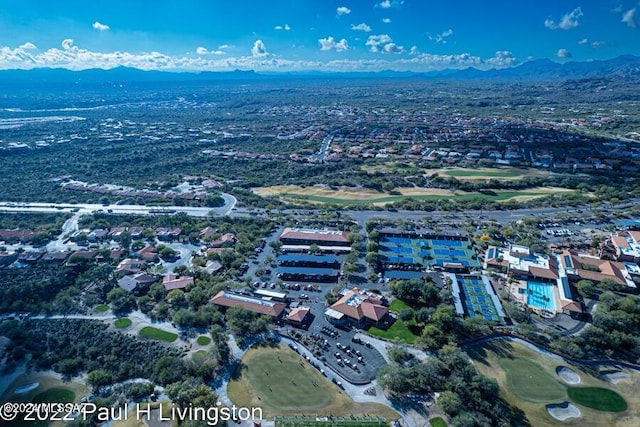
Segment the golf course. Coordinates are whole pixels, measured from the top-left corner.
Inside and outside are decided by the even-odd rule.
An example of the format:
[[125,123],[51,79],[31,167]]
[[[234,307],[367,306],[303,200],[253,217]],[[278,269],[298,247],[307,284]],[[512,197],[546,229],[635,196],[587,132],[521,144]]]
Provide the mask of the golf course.
[[430,188],[405,187],[395,189],[393,194],[375,191],[370,189],[345,187],[333,188],[323,186],[303,187],[295,185],[281,185],[269,187],[262,187],[253,189],[254,193],[264,197],[269,196],[276,196],[283,200],[296,201],[303,201],[316,204],[351,205],[372,205],[382,206],[407,199],[422,200],[437,200],[444,199],[462,201],[476,199],[484,199],[494,201],[505,202],[511,200],[524,200],[543,197],[555,194],[572,192],[573,190],[554,187],[538,187],[522,190],[497,190],[489,192],[469,192]]
[[544,425],[593,426],[640,425],[639,395],[640,387],[638,380],[640,373],[625,370],[629,380],[613,383],[602,379],[597,367],[584,368],[575,364],[571,364],[556,356],[540,351],[536,348],[517,341],[505,340],[493,340],[465,348],[480,373],[497,379],[502,397],[508,402],[522,409],[533,426]]
[[374,403],[356,403],[342,390],[296,353],[284,346],[252,348],[246,353],[228,386],[228,395],[232,402],[238,406],[262,408],[265,416],[270,417],[281,415],[301,415],[312,416],[318,414],[338,416],[382,417],[388,419],[395,419],[399,417],[394,411],[383,405]]

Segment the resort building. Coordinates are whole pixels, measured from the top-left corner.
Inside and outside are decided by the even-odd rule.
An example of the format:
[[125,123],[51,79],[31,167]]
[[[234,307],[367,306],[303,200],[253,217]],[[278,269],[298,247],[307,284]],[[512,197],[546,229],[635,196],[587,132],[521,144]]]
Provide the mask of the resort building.
[[557,255],[560,264],[565,271],[569,279],[576,280],[586,279],[596,282],[600,282],[604,280],[610,280],[620,285],[635,288],[636,286],[625,263],[600,259],[600,258],[585,254],[578,254],[577,252],[567,249]]
[[640,262],[640,231],[620,231],[610,237],[602,246],[602,251],[601,256],[610,256],[617,261],[636,263]]
[[559,313],[582,313],[582,306],[577,302],[573,300],[568,273],[557,255],[549,255],[533,252],[527,247],[520,245],[510,244],[506,247],[491,246],[487,249],[484,264],[485,269],[493,268],[506,274],[510,277],[509,290],[512,299],[531,308],[542,316],[552,317]]
[[388,308],[383,305],[383,297],[379,295],[367,292],[358,288],[354,288],[350,290],[343,290],[341,298],[329,308],[325,312],[325,316],[331,323],[346,323],[351,322],[361,327],[367,324],[377,324],[383,321],[389,312]]
[[226,291],[221,291],[213,297],[210,302],[221,307],[241,307],[246,309],[255,313],[266,315],[273,317],[279,317],[285,309],[287,305],[283,302],[271,301],[259,298],[251,297],[237,294]]
[[287,227],[283,231],[279,239],[283,245],[281,249],[285,252],[299,252],[308,251],[313,244],[318,247],[321,252],[330,253],[350,252],[350,248],[349,233],[344,231],[325,229],[314,229],[296,228]]
[[558,279],[556,259],[545,254],[531,252],[529,248],[521,245],[510,244],[506,247],[501,247],[491,246],[487,249],[484,264],[485,269],[492,267],[509,274],[516,279],[525,279],[530,278],[554,281]]

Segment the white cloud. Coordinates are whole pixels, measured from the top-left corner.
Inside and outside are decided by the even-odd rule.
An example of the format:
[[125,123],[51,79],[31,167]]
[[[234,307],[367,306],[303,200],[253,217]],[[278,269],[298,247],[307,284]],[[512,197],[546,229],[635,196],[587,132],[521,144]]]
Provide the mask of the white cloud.
[[200,46],[196,48],[196,54],[200,55],[204,55],[210,52],[204,47]]
[[361,31],[368,32],[372,31],[371,27],[365,23],[364,22],[357,25],[352,24],[351,27],[352,30],[357,30]]
[[595,41],[591,43],[591,47],[595,49],[597,49],[605,46],[608,44],[604,41]]
[[404,4],[404,0],[384,0],[376,4],[375,7],[379,7],[384,9],[388,9],[392,7],[399,7],[403,5]]
[[429,33],[427,33],[429,40],[431,40],[435,42],[435,43],[439,43],[446,44],[447,42],[446,38],[450,37],[453,33],[453,29],[447,29],[441,33],[434,36],[433,36]]
[[383,18],[382,21],[383,23],[388,24],[392,22],[393,21],[389,18]]
[[636,28],[635,16],[636,8],[633,8],[623,13],[622,17],[621,22],[625,23],[628,26],[632,28]]
[[277,25],[273,28],[276,30],[282,30],[287,31],[291,30],[291,26],[290,28],[289,24],[285,24],[284,26],[280,25]]
[[344,38],[337,42],[335,41],[334,37],[331,36],[324,38],[318,40],[322,51],[334,50],[338,52],[342,52],[348,50],[349,46],[347,40]]
[[386,34],[381,35],[373,35],[369,36],[365,44],[365,45],[369,47],[371,52],[378,52],[381,50],[379,46],[393,42],[390,36]]
[[556,56],[561,59],[565,59],[573,57],[572,56],[572,55],[567,49],[561,48],[556,52]]
[[581,7],[576,7],[573,11],[566,14],[562,17],[559,23],[556,23],[552,18],[547,18],[544,23],[545,27],[552,29],[558,29],[567,30],[575,28],[579,26],[579,18],[583,16],[583,13]]
[[28,50],[37,49],[37,48],[34,44],[30,42],[27,42],[19,46],[19,49]]
[[227,44],[223,44],[219,46],[218,47],[219,50],[227,49],[233,46]]
[[72,40],[74,39],[64,39],[61,44],[63,48],[63,49],[68,50],[72,49],[74,41]]
[[[307,60],[294,60],[268,55],[263,43],[256,43],[256,53],[265,53],[254,57],[253,52],[244,56],[217,56],[216,51],[209,50],[209,55],[192,55],[174,56],[155,51],[133,53],[124,51],[96,52],[76,46],[72,39],[66,39],[61,46],[46,49],[34,49],[27,43],[15,48],[0,45],[0,69],[29,69],[42,67],[61,68],[80,70],[91,68],[107,69],[123,66],[147,70],[178,71],[230,71],[234,69],[276,72],[316,70],[337,72],[358,71],[377,71],[384,70],[424,72],[448,69],[463,69],[471,66],[481,69],[497,68],[517,65],[516,58],[508,51],[497,52],[491,58],[484,58],[468,53],[441,55],[419,53],[417,49],[411,49],[412,56],[403,56],[387,55],[373,59],[361,59],[345,58],[327,61]],[[385,46],[393,42],[388,35],[377,36],[378,41],[385,40],[379,47],[379,52],[384,52]],[[336,49],[348,46],[346,41],[334,41]],[[385,49],[392,51],[401,48],[394,44]]]
[[95,21],[92,26],[93,28],[98,30],[101,31],[105,31],[110,30],[110,27],[97,21]]
[[262,40],[259,39],[255,41],[251,51],[253,57],[260,58],[268,56],[269,54],[267,50],[265,45]]
[[493,57],[488,59],[482,62],[487,64],[493,68],[504,68],[513,66],[517,63],[517,59],[512,52],[508,51],[497,51]]
[[417,47],[415,45],[410,48],[410,55],[418,55],[420,52]]
[[589,40],[586,38],[584,38],[578,41],[579,46],[580,45],[584,45],[589,43]]
[[401,53],[405,52],[404,48],[401,46],[396,45],[396,44],[392,42],[384,45],[383,50],[386,53]]
[[345,6],[341,6],[337,8],[336,11],[338,15],[346,15],[351,13],[351,9]]

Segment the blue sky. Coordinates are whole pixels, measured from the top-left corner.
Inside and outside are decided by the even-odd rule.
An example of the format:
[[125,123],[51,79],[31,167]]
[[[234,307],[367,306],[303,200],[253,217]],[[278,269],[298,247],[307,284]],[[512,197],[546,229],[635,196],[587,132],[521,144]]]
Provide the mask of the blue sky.
[[353,71],[400,70],[421,71],[473,67],[484,69],[514,66],[531,59],[548,58],[558,61],[606,59],[625,54],[640,54],[640,0],[498,0],[494,1],[368,0],[224,0],[90,0],[1,0],[0,5],[0,69],[14,68],[59,67],[77,69],[124,66],[175,71],[253,69],[259,71],[291,71],[304,70]]

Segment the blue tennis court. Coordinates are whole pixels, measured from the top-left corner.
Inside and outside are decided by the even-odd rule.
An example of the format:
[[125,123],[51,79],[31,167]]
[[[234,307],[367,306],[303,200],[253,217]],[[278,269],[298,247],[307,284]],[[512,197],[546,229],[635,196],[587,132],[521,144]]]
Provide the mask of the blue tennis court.
[[434,251],[436,255],[455,257],[462,257],[466,255],[465,251],[463,250],[453,250],[438,248],[434,249]]
[[483,285],[482,280],[474,277],[464,277],[456,276],[458,284],[462,293],[462,301],[465,307],[465,311],[470,318],[480,316],[489,321],[501,322],[502,320],[489,294],[489,292]]
[[390,263],[414,264],[414,259],[410,257],[406,257],[390,256],[383,255],[382,257],[383,261]]
[[405,253],[413,253],[412,248],[408,247],[389,247],[388,249],[393,252],[401,254]]
[[439,239],[435,240],[436,239],[432,240],[431,241],[432,246],[449,247],[462,247],[462,241],[458,240],[441,240]]

